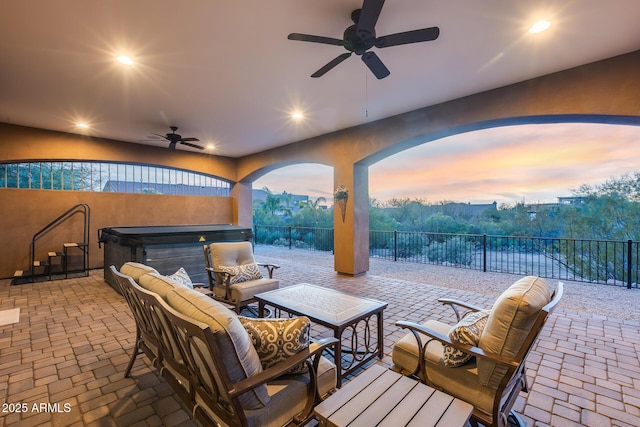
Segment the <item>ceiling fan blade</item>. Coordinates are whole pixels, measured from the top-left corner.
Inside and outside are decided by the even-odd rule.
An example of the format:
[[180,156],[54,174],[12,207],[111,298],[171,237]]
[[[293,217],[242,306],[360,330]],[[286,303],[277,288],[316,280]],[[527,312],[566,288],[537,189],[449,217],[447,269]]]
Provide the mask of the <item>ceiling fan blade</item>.
[[160,137],[164,139],[169,139],[164,135],[158,134],[156,133],[151,134],[159,137]]
[[356,28],[358,35],[362,33],[370,34],[374,34],[374,29],[384,4],[384,0],[364,0],[357,23]]
[[363,61],[372,72],[378,79],[382,79],[388,76],[391,73],[377,55],[373,52],[365,52],[361,57]]
[[194,137],[191,137],[187,138],[181,138],[180,140],[181,142],[188,141],[199,141],[199,139]]
[[375,46],[379,48],[383,48],[391,46],[401,45],[420,42],[431,41],[437,39],[440,31],[438,27],[432,27],[423,29],[404,32],[378,37],[375,42]]
[[311,75],[311,77],[316,78],[323,76],[327,72],[351,56],[351,52],[347,52],[349,53],[344,53],[335,58],[324,66]]
[[329,37],[311,35],[295,33],[290,33],[287,38],[290,40],[303,41],[310,42],[327,44],[341,46],[343,45],[343,40]]
[[182,144],[198,149],[202,150],[205,148],[203,147],[198,145],[192,144],[188,142],[184,142],[184,140],[182,140],[181,143]]

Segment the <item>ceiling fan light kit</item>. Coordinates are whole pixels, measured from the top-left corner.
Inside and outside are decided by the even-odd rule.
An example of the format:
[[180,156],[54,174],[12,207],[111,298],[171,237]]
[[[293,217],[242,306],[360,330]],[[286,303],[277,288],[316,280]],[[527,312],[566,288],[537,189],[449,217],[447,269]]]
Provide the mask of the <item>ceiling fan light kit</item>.
[[374,51],[369,51],[372,47],[381,48],[434,40],[438,38],[440,32],[438,27],[433,27],[376,37],[375,27],[385,0],[364,0],[362,8],[352,11],[351,18],[354,24],[345,30],[342,39],[297,33],[288,34],[288,40],[302,41],[340,46],[344,47],[349,52],[341,54],[313,73],[310,77],[319,78],[355,53],[378,79],[383,79],[391,73]]

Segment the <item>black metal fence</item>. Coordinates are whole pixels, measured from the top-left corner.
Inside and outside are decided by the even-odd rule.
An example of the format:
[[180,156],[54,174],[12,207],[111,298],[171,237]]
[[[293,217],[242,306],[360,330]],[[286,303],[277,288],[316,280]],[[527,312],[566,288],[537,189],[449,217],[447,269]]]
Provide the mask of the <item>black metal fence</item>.
[[255,244],[282,246],[290,248],[296,248],[325,251],[333,251],[334,232],[333,228],[302,227],[278,226],[268,226],[256,225],[254,228],[254,238]]
[[[441,265],[485,271],[538,276],[548,278],[624,286],[637,289],[640,275],[640,242],[550,238],[506,236],[496,236],[480,234],[456,234],[370,230],[370,257],[397,261]],[[255,225],[255,243],[325,251],[333,251],[333,229],[308,227],[278,227]]]

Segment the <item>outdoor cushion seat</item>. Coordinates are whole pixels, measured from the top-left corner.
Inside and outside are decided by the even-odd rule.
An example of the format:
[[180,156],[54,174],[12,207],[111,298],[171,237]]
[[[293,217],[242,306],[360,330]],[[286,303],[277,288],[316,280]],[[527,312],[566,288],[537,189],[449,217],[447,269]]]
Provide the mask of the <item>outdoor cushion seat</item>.
[[[470,313],[481,312],[481,307],[451,299],[439,299],[441,303],[449,305],[453,308],[459,323],[454,325],[432,320],[419,324],[403,321],[397,322],[398,325],[411,331],[394,344],[392,352],[393,369],[420,379],[429,385],[473,405],[472,422],[490,426],[505,426],[523,422],[511,410],[519,393],[528,389],[525,368],[525,360],[550,314],[554,310],[562,296],[564,284],[560,283],[551,295],[546,282],[539,277],[527,276],[517,281],[500,295],[490,310],[486,323],[479,336],[477,344],[465,344],[451,338],[453,329]],[[457,367],[447,367],[445,363],[446,345],[473,356],[470,361]]]
[[[235,314],[220,304],[210,298],[200,294],[197,295],[185,289],[172,289],[167,296],[167,301],[170,306],[180,313],[208,325],[214,333],[223,332],[217,335],[217,343],[220,349],[220,356],[230,378],[234,382],[260,373],[262,369],[258,355],[251,342],[249,336]],[[254,389],[249,393],[240,397],[241,402],[246,409],[253,409],[261,407],[269,401],[266,385],[262,385]]]
[[141,276],[148,273],[158,273],[158,271],[154,268],[141,263],[133,262],[125,262],[120,268],[120,273],[131,277],[134,281],[138,283]]
[[[230,302],[234,303],[234,305],[238,303],[243,304],[252,301],[255,295],[264,292],[265,292],[279,288],[279,282],[276,280],[265,278],[237,283],[229,287],[228,293]],[[218,291],[215,297],[224,298],[218,287]]]
[[[149,357],[153,365],[174,388],[180,398],[188,404],[191,400],[190,377],[185,361],[164,317],[159,315],[150,308],[160,296],[156,293],[144,288],[134,281],[132,277],[118,272],[115,266],[110,266],[111,271],[120,287],[121,292],[129,304],[136,322],[136,342],[124,377],[128,377],[137,355],[142,351]],[[166,287],[173,289],[174,286],[184,287],[184,286],[156,273],[143,274],[144,271],[151,271],[137,266],[123,265],[122,270],[138,272],[140,280],[153,279],[157,288],[166,291]],[[156,280],[153,276],[157,276],[161,280]]]
[[[248,331],[234,312],[215,300],[170,278],[151,272],[139,276],[149,289],[142,287],[129,276],[120,273],[111,265],[111,270],[117,278],[134,314],[137,329],[136,346],[126,374],[143,344],[154,366],[175,390],[199,424],[205,426],[229,425],[234,426],[279,426],[288,424],[303,425],[310,420],[314,406],[336,388],[337,368],[332,362],[322,356],[322,352],[337,343],[336,338],[327,338],[308,344],[309,321],[306,317],[286,319],[256,319],[263,327],[271,328],[275,325],[287,324],[290,332],[300,331],[296,345],[305,344],[281,355],[264,368]],[[286,337],[283,346],[291,349]],[[147,339],[155,345],[146,347]],[[307,368],[300,370],[301,364]],[[159,294],[166,293],[164,298]]]
[[[241,309],[256,300],[254,295],[279,288],[279,281],[273,278],[273,272],[280,266],[264,263],[256,263],[251,242],[243,241],[241,242],[218,242],[204,245],[205,266],[207,273],[211,290],[215,299],[233,306],[237,314]],[[267,268],[268,278],[263,277],[258,267]]]
[[[254,426],[281,426],[293,421],[297,423],[309,418],[313,406],[319,397],[325,396],[335,389],[337,376],[336,366],[321,355],[322,350],[337,341],[332,338],[319,341],[287,360],[281,362],[264,371],[257,353],[248,334],[235,313],[213,299],[186,288],[177,287],[167,294],[167,304],[176,312],[201,323],[210,331],[209,340],[201,341],[205,338],[185,337],[179,340],[192,346],[184,352],[189,354],[196,381],[195,397],[200,421],[213,420],[222,424],[236,424]],[[238,385],[266,375],[268,371],[274,373],[272,379],[268,376],[245,391],[232,394],[234,390],[242,390]],[[290,369],[302,362],[307,364],[309,371],[303,374],[286,374]],[[236,409],[228,414],[221,408]],[[171,323],[179,323],[178,318],[172,318]],[[313,355],[313,364],[308,360]],[[180,331],[191,334],[196,332]]]
[[184,285],[166,276],[164,276],[158,273],[150,272],[141,276],[137,282],[140,286],[149,291],[159,295],[161,298],[166,299],[169,292],[177,287],[185,287]]

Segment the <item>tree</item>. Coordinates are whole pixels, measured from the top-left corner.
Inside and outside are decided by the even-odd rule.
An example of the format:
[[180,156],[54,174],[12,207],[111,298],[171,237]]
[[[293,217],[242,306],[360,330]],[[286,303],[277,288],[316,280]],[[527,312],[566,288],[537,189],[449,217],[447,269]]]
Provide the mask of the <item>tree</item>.
[[27,162],[23,163],[6,165],[0,165],[1,186],[9,188],[23,188],[42,189],[91,191],[91,170],[87,170],[87,165],[82,162]]
[[424,223],[424,229],[423,231],[436,233],[455,234],[464,234],[468,232],[469,227],[464,223],[456,220],[450,216],[438,212],[426,219]]
[[370,199],[369,204],[369,226],[370,230],[379,231],[392,231],[400,229],[400,224],[389,215],[386,213],[385,209],[382,204],[375,199]]
[[277,216],[280,214],[289,215],[290,217],[291,213],[286,198],[281,195],[275,194],[270,191],[266,186],[263,189],[267,195],[265,200],[263,203],[263,208],[273,216]]
[[398,223],[403,231],[425,231],[421,229],[421,224],[428,214],[426,207],[426,202],[420,199],[397,198],[393,198],[388,201],[386,210],[392,219]]
[[326,202],[325,197],[318,197],[315,201],[309,200],[301,203],[301,207],[299,211],[291,216],[291,226],[308,227],[333,228],[333,215],[331,211],[320,206],[320,202]]
[[572,232],[574,233],[573,237],[587,239],[620,240],[640,240],[640,229],[637,224],[640,217],[640,171],[632,174],[625,174],[618,178],[611,178],[604,183],[596,186],[584,185],[573,191],[575,195],[584,199],[577,208],[580,219],[575,222]]

